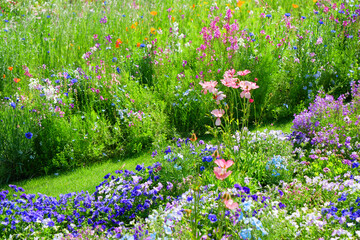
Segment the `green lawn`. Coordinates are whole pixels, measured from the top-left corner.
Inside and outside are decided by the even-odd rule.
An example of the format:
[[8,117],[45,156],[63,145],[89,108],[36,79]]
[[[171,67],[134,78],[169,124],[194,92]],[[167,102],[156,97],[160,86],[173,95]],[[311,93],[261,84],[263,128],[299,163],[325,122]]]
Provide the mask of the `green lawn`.
[[[109,173],[113,173],[117,170],[122,169],[134,170],[137,164],[143,164],[148,165],[152,163],[151,152],[144,152],[134,157],[120,160],[111,160],[88,167],[80,168],[68,173],[41,177],[18,182],[12,184],[23,187],[26,193],[31,193],[33,194],[40,193],[55,197],[66,193],[82,191],[83,190],[92,193],[95,191],[95,186],[99,185],[105,175]],[[4,186],[0,188],[10,189],[8,188],[10,187]]]

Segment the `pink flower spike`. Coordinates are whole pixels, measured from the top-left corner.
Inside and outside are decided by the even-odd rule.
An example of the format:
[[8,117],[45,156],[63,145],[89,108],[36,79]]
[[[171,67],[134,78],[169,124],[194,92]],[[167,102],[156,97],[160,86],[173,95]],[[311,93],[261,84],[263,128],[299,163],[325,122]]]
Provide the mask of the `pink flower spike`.
[[231,199],[227,200],[228,199],[224,200],[224,201],[226,208],[230,209],[231,210],[238,208],[238,206],[239,206],[237,202],[235,202]]
[[242,76],[244,76],[252,72],[248,70],[243,70],[245,71],[241,71],[237,72],[237,75]]

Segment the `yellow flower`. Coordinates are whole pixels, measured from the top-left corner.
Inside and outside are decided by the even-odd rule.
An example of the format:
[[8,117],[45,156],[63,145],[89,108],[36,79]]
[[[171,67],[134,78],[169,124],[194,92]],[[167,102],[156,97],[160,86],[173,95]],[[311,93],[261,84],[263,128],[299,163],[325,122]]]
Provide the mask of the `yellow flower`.
[[293,9],[294,8],[298,8],[299,6],[295,4],[292,4]]
[[318,0],[313,0],[314,3],[318,2],[316,1]]
[[151,34],[156,34],[156,29],[152,27],[151,28],[150,30]]
[[245,2],[246,1],[243,1],[239,0],[237,3],[237,7],[241,8],[242,6]]

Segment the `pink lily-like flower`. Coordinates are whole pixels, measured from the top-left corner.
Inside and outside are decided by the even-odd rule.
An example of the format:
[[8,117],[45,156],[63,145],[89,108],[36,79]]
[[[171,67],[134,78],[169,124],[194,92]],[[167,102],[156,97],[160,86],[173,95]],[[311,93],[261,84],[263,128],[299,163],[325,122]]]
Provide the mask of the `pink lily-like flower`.
[[238,79],[234,77],[235,75],[235,71],[236,70],[232,69],[227,71],[224,73],[224,79],[221,80],[222,84],[228,87],[236,88],[240,88],[239,87],[236,83],[238,82]]
[[250,92],[251,90],[259,88],[260,87],[255,84],[257,83],[246,81],[241,81],[239,84],[239,85],[243,91],[240,94],[241,98],[246,97],[244,98],[250,99],[251,95]]
[[216,118],[217,116],[217,119],[215,123],[216,126],[220,126],[221,124],[221,119],[220,119],[223,115],[225,112],[223,109],[216,109],[211,112]]
[[245,71],[241,71],[237,72],[237,75],[242,76],[244,76],[252,72],[248,70],[243,70]]
[[227,160],[221,159],[219,159],[215,161],[215,165],[216,164],[219,166],[214,168],[214,173],[217,179],[222,180],[223,180],[229,176],[232,172],[233,171],[227,171],[228,168],[233,165],[234,162],[231,160],[225,161]]
[[239,204],[238,203],[234,201],[230,198],[231,199],[225,199],[224,201],[226,208],[230,209],[230,210],[238,208]]
[[227,161],[223,159],[219,159],[214,161],[217,166],[221,168],[227,169],[233,165],[235,163],[231,160],[229,160]]
[[208,82],[202,82],[198,83],[203,87],[204,94],[207,94],[207,90],[208,91],[211,93],[215,92],[215,86],[217,85],[217,81],[210,81]]
[[218,89],[215,89],[214,96],[212,97],[216,100],[216,104],[219,105],[221,100],[223,100],[225,97],[226,99],[226,97],[225,93],[224,95],[222,91],[218,91]]

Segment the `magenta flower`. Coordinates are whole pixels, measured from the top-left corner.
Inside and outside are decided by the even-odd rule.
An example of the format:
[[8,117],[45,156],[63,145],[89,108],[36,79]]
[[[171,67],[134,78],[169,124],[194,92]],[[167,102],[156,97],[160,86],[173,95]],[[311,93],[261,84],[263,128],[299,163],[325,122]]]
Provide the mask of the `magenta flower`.
[[242,76],[244,76],[252,72],[248,70],[243,70],[245,71],[241,71],[237,72],[237,75]]

